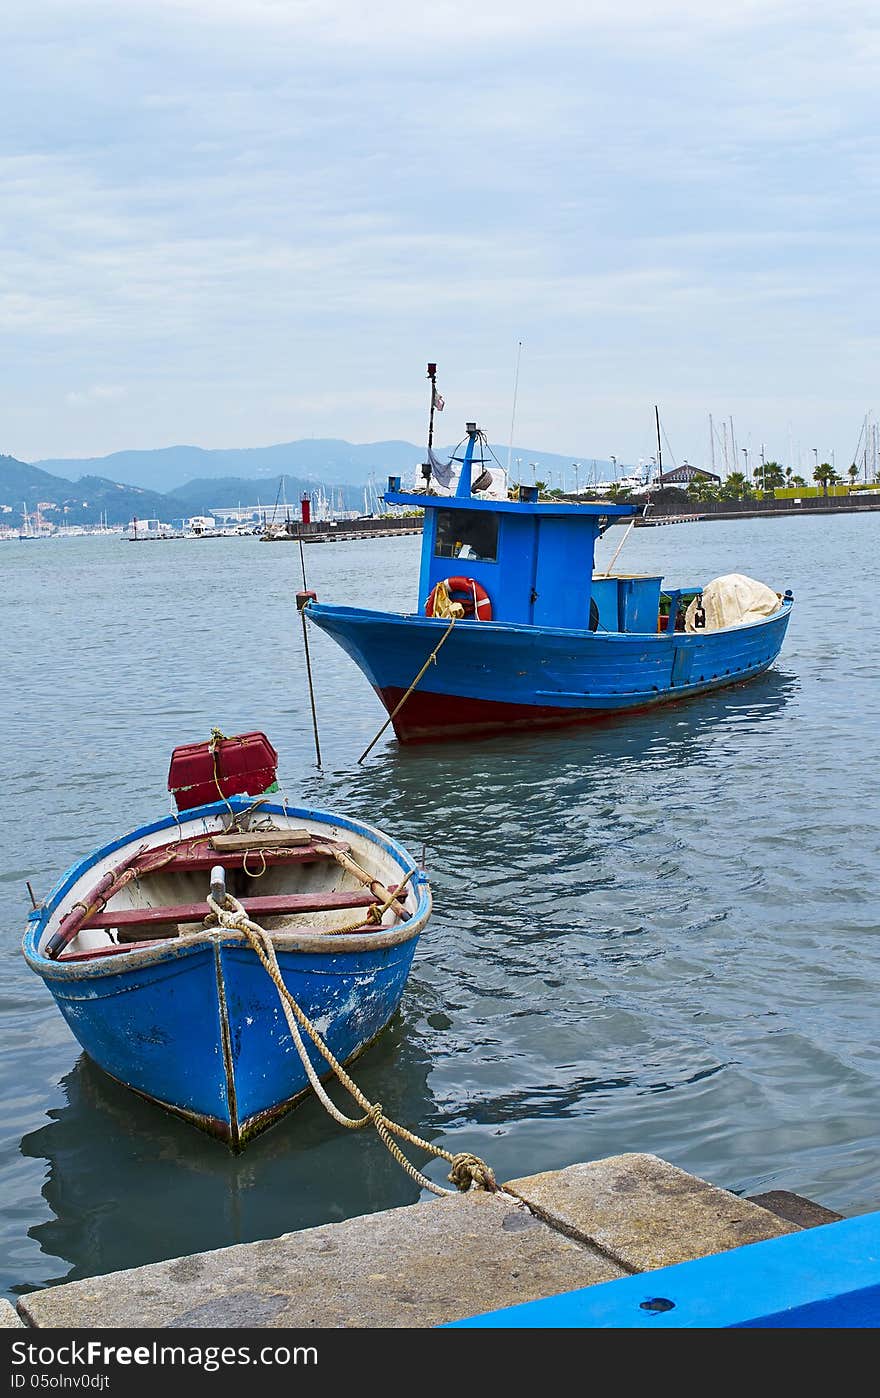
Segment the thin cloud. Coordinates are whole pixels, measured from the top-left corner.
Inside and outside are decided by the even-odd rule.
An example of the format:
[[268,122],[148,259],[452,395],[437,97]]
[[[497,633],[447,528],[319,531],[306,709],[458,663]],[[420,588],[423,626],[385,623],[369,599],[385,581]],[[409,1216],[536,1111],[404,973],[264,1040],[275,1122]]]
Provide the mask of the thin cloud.
[[71,406],[83,406],[104,403],[112,403],[121,401],[127,397],[127,390],[120,386],[95,384],[81,391],[70,391],[65,394],[65,402]]
[[[6,0],[0,22],[7,30],[0,136],[0,320],[7,343],[0,412],[20,456],[84,455],[175,440],[235,446],[312,434],[393,439],[419,432],[423,359],[442,361],[450,406],[508,421],[515,346],[524,339],[522,415],[534,448],[589,450],[588,432],[626,455],[626,423],[662,390],[669,422],[703,440],[701,395],[716,394],[763,416],[755,437],[805,414],[805,433],[848,436],[866,409],[877,312],[873,253],[879,162],[875,125],[880,43],[873,4],[776,0],[708,6],[701,0],[598,0],[594,3],[442,0],[430,7],[380,0],[367,13],[342,0],[47,0],[39,6]],[[129,397],[100,396],[124,375]],[[94,411],[52,415],[48,403]]]

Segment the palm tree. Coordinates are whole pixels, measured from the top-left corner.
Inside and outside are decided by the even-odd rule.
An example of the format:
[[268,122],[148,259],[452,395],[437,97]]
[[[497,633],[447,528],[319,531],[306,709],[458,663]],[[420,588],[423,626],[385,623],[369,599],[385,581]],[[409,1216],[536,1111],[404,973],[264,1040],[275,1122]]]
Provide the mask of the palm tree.
[[751,485],[744,473],[740,472],[732,472],[728,475],[725,485],[725,493],[735,499],[747,499],[751,493]]
[[822,485],[823,491],[823,495],[827,497],[829,484],[834,483],[839,478],[834,467],[829,462],[824,462],[816,466],[813,475],[813,479],[818,483]]
[[852,486],[854,487],[856,483],[859,469],[855,462],[850,465],[847,471]]
[[763,488],[771,491],[784,486],[786,482],[785,473],[779,462],[769,461],[763,465],[761,474]]

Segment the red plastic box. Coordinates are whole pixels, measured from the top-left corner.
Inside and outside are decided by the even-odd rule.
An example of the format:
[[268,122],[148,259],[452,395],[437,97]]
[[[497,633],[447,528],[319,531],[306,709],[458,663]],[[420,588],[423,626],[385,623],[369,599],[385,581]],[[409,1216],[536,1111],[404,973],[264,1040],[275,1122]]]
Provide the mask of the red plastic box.
[[173,794],[179,811],[218,801],[222,797],[238,794],[261,795],[276,782],[278,754],[263,732],[252,732],[219,739],[214,752],[209,742],[177,746],[172,754],[167,787]]

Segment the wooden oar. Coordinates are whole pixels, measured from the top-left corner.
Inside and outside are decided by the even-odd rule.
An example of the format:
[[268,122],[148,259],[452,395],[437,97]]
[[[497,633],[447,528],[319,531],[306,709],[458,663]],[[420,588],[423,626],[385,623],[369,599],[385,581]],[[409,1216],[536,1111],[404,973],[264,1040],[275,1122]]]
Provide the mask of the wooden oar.
[[397,899],[392,896],[392,892],[377,880],[372,878],[353,860],[337,847],[329,847],[327,851],[338,863],[379,898],[383,905],[390,907],[398,917],[404,920],[409,917],[409,913],[405,906]]

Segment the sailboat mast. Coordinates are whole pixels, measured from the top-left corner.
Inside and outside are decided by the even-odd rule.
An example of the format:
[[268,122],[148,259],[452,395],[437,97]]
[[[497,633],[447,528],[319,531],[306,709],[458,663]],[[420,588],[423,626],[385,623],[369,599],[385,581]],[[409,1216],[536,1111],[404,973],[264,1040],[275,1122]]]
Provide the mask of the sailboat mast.
[[710,443],[711,463],[713,474],[715,473],[715,453],[714,430],[711,412],[709,415],[709,431]]
[[655,405],[655,415],[657,443],[658,469],[658,477],[662,476],[662,457],[661,436],[659,414],[657,405]]

